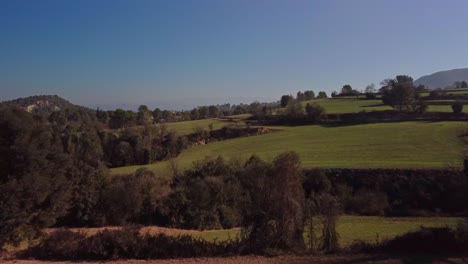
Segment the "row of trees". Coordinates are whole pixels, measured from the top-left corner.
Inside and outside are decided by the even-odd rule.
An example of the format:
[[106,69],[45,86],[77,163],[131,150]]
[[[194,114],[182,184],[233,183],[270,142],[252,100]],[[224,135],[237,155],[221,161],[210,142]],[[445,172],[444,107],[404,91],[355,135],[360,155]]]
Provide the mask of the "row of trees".
[[237,162],[226,163],[222,158],[197,162],[189,171],[179,172],[176,165],[172,167],[174,177],[172,181],[143,169],[129,175],[110,177],[102,161],[105,154],[96,142],[100,139],[97,133],[88,127],[74,127],[70,125],[64,130],[48,121],[18,109],[10,109],[0,112],[0,153],[3,158],[0,164],[0,243],[17,243],[24,239],[31,239],[37,236],[41,228],[53,226],[89,226],[120,225],[128,223],[153,224],[189,228],[228,228],[238,226],[247,227],[249,239],[257,246],[262,244],[282,248],[303,247],[304,243],[302,236],[305,213],[305,199],[302,187],[302,175],[297,154],[287,153],[280,155],[271,164],[253,156],[244,164]]
[[153,110],[149,109],[146,105],[142,105],[139,107],[137,112],[129,110],[117,109],[113,111],[104,111],[97,108],[96,115],[97,119],[103,124],[108,127],[114,129],[126,128],[136,126],[143,126],[157,123],[161,123],[215,118],[231,115],[236,115],[250,113],[255,113],[258,109],[258,105],[271,107],[277,104],[275,103],[264,103],[254,102],[250,104],[245,104],[233,105],[229,104],[204,106],[196,107],[189,111],[175,111],[163,110],[156,108]]
[[295,99],[293,95],[283,95],[280,100],[280,106],[284,108],[285,107],[291,102],[295,100],[300,102],[303,101],[308,101],[314,99],[319,99],[326,98],[328,97],[326,93],[324,91],[320,91],[316,96],[314,92],[310,90],[306,90],[308,91],[300,92],[302,91],[297,92],[297,95]]
[[457,81],[455,82],[454,82],[452,86],[455,88],[468,88],[468,85],[466,81]]
[[[20,109],[0,109],[0,223],[0,243],[13,242],[34,237],[41,228],[52,226],[97,226],[133,223],[202,229],[244,226],[253,245],[263,245],[289,248],[302,247],[304,242],[298,234],[304,231],[304,225],[319,222],[326,232],[318,247],[332,251],[336,244],[336,237],[333,232],[334,221],[341,208],[348,213],[369,214],[383,214],[388,211],[405,213],[420,208],[430,210],[433,203],[444,212],[456,213],[462,210],[468,196],[463,178],[447,183],[452,177],[434,177],[439,185],[437,191],[430,191],[435,182],[423,176],[415,183],[415,177],[397,177],[400,182],[391,185],[393,178],[383,181],[371,171],[368,177],[363,177],[363,172],[356,172],[356,177],[337,176],[334,172],[327,176],[324,171],[310,171],[303,175],[297,154],[288,152],[280,155],[271,163],[252,156],[246,163],[238,160],[226,161],[221,158],[197,162],[188,171],[180,171],[174,162],[171,167],[173,178],[164,177],[147,170],[140,170],[133,174],[109,177],[105,162],[108,153],[101,143],[103,135],[97,132],[93,122],[67,120],[66,124],[61,123],[63,116],[58,114],[48,119],[30,114]],[[125,142],[138,146],[144,138],[136,139],[129,133]],[[288,106],[288,111],[299,111],[300,101]],[[163,131],[152,131],[155,140]],[[310,104],[305,112],[311,112],[316,105]],[[311,240],[307,243],[317,245],[310,232]],[[79,114],[68,113],[70,117],[79,118]]]

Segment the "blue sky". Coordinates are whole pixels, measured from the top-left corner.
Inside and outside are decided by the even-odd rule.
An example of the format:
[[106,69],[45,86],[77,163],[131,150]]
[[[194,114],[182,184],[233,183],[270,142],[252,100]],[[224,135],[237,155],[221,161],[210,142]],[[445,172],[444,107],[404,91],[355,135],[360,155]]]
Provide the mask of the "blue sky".
[[2,0],[0,6],[0,101],[37,94],[57,94],[75,103],[95,107],[113,108],[118,107],[136,108],[139,104],[170,109],[186,109],[200,104],[250,102],[254,100],[267,101],[277,100],[281,95],[308,89],[331,92],[348,83],[361,90],[369,83],[378,83],[385,78],[407,73],[415,78],[441,70],[468,67],[468,31],[467,26],[468,1],[462,0],[432,1],[328,0],[321,1],[279,0],[202,0],[132,1],[106,0],[48,1]]

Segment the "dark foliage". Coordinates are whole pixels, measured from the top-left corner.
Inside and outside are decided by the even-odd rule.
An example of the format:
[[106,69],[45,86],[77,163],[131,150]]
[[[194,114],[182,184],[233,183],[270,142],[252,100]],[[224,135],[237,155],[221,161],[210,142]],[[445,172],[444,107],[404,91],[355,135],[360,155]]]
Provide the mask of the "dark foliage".
[[306,198],[321,189],[329,189],[328,192],[340,198],[345,213],[367,215],[408,216],[451,215],[468,215],[466,205],[468,201],[468,179],[462,171],[444,170],[414,170],[392,169],[316,169],[305,171],[304,189]]
[[451,107],[452,107],[453,113],[458,114],[462,112],[463,110],[463,104],[460,102],[457,102],[453,103]]
[[243,176],[243,180],[245,187],[248,191],[248,202],[245,207],[245,214],[243,223],[247,246],[254,252],[265,253],[265,251],[270,249],[293,250],[303,250],[305,247],[303,236],[304,228],[304,207],[305,203],[303,190],[301,186],[302,182],[302,172],[299,167],[299,159],[297,154],[293,152],[286,152],[276,157],[272,164],[265,162],[254,156],[245,165],[245,172]]
[[23,257],[40,259],[45,260],[103,260],[126,259],[168,259],[181,258],[204,257],[226,256],[239,254],[241,249],[241,242],[232,240],[221,242],[209,242],[201,239],[197,239],[190,236],[177,236],[173,237],[164,235],[142,235],[138,228],[127,228],[115,231],[105,230],[89,237],[81,234],[66,230],[55,232],[42,240],[40,244],[27,250],[23,255]]
[[63,149],[59,136],[43,117],[31,115],[22,109],[8,108],[0,111],[0,154],[2,158],[0,164],[0,245],[7,242],[18,242],[24,239],[32,238],[38,234],[39,228],[55,224],[56,217],[64,215],[68,208],[71,195],[70,189],[73,185],[73,165],[69,155]]

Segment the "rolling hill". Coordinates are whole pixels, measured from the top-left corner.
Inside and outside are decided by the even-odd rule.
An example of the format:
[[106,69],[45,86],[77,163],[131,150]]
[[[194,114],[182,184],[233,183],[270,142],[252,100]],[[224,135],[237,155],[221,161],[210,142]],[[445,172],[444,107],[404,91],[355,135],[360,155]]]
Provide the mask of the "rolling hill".
[[444,88],[451,85],[457,81],[468,81],[468,68],[461,69],[457,69],[442,71],[437,72],[429,75],[423,76],[413,82],[416,85],[423,85],[429,88],[435,89],[436,88]]
[[92,111],[94,110],[81,106],[75,105],[57,95],[40,95],[38,96],[32,96],[6,101],[0,102],[0,106],[18,107],[23,109],[31,113],[38,114],[42,114],[47,116],[54,112],[67,109],[75,109],[79,108],[86,111]]

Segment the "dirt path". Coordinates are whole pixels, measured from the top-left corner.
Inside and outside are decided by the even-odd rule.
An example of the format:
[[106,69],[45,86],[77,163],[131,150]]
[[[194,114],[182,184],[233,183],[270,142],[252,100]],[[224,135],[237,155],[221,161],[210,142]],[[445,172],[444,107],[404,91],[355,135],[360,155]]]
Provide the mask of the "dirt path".
[[177,263],[190,264],[198,264],[202,263],[211,264],[287,264],[289,263],[300,264],[319,263],[317,264],[334,263],[352,264],[359,263],[378,263],[382,264],[405,263],[466,263],[459,259],[432,258],[410,257],[392,257],[365,255],[326,255],[324,256],[284,256],[272,257],[250,256],[223,258],[199,258],[168,260],[122,260],[98,262],[75,262],[77,261],[54,262],[31,260],[5,259],[0,259],[0,263],[11,264],[61,264],[82,263],[95,264],[99,263],[142,264],[173,264]]

